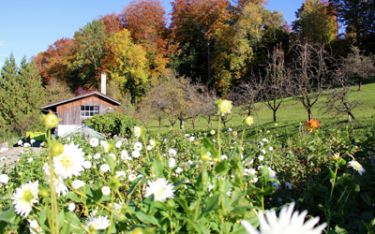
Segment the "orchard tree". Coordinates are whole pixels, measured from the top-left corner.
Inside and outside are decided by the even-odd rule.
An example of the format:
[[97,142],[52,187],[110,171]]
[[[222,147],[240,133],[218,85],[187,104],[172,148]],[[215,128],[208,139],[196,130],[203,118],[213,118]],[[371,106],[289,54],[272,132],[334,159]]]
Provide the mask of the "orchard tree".
[[308,120],[312,119],[312,107],[316,104],[332,75],[332,72],[328,68],[328,63],[332,63],[332,59],[323,46],[309,44],[309,43],[294,45],[294,53],[296,57],[292,67],[292,79],[291,83],[292,87],[292,94],[301,102],[307,113]]

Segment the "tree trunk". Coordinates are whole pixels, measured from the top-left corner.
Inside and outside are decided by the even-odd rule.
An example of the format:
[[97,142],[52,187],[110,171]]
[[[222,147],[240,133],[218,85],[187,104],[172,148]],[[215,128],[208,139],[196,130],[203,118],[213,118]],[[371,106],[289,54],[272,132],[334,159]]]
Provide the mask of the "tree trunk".
[[273,122],[276,122],[277,120],[277,116],[276,115],[277,111],[275,110],[273,110]]
[[195,129],[195,118],[192,118],[192,125],[194,131]]
[[179,118],[179,123],[180,129],[183,129],[184,125],[184,119],[183,118]]
[[351,111],[348,111],[347,115],[348,113],[348,121],[351,122],[353,120],[355,120],[355,118]]
[[159,129],[161,129],[161,125],[162,119],[160,118],[158,118],[158,125]]
[[312,118],[312,114],[311,107],[309,108],[307,108],[308,120],[311,120]]
[[362,82],[360,80],[358,83],[358,91],[361,91],[361,86]]
[[211,126],[211,115],[208,115],[207,121],[208,127],[209,129]]

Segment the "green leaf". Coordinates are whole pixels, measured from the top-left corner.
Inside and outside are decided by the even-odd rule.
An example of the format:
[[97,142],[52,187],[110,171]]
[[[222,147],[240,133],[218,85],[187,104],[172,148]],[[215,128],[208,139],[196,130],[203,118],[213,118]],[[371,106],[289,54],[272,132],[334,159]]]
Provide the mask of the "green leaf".
[[151,170],[152,174],[153,174],[157,177],[162,177],[163,175],[163,170],[164,168],[162,164],[159,160],[154,160],[152,163]]
[[204,210],[204,213],[208,213],[217,208],[219,204],[219,202],[220,194],[217,193],[213,195],[206,200],[206,206]]
[[156,218],[152,216],[146,214],[140,211],[139,211],[135,213],[136,217],[142,222],[146,224],[152,224],[158,226],[160,226]]
[[226,174],[229,169],[227,160],[225,160],[221,162],[215,167],[215,172],[219,174]]
[[13,207],[9,209],[0,213],[0,221],[2,221],[8,223],[14,223],[14,220],[17,216]]

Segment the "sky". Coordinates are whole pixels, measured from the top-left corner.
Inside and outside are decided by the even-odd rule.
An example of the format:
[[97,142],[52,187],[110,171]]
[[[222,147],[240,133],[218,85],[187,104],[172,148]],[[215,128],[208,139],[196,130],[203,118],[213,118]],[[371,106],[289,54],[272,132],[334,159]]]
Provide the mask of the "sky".
[[[61,1],[55,0],[1,0],[0,7],[0,66],[1,68],[5,60],[12,52],[19,63],[22,57],[30,58],[39,52],[46,50],[48,46],[58,39],[64,37],[72,37],[75,31],[94,19],[110,13],[119,13],[131,0],[65,0]],[[295,12],[302,4],[303,0],[268,0],[267,8],[271,10],[276,10],[283,13],[284,17],[289,24],[295,19]],[[166,12],[171,12],[170,0],[161,0]]]

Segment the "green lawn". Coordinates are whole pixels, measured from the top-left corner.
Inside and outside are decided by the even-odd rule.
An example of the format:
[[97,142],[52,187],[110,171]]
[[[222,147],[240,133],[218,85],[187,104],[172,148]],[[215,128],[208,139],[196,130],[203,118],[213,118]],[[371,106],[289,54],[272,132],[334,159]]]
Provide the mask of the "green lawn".
[[[350,95],[350,99],[360,102],[360,104],[353,112],[356,118],[357,118],[354,124],[363,124],[361,123],[371,124],[375,124],[375,83],[371,83],[363,86],[361,91],[357,91],[357,87],[353,87],[353,91]],[[293,98],[286,98],[284,101],[277,114],[278,121],[277,122],[277,126],[294,125],[298,125],[299,122],[303,122],[308,118],[305,110],[300,102]],[[336,115],[328,111],[326,107],[327,93],[325,93],[319,100],[313,109],[313,116],[321,120],[322,124],[329,123],[339,123],[347,120],[347,116],[343,115]],[[256,103],[256,111],[254,114],[255,121],[257,126],[262,127],[271,125],[275,125],[272,121],[272,111],[268,109],[265,103]],[[242,107],[235,107],[233,112],[230,117],[228,127],[237,127],[241,126],[243,120],[246,116],[246,112],[240,109]],[[208,127],[207,122],[204,118],[200,118],[197,122],[196,127],[198,130],[207,129]],[[148,128],[152,130],[158,130],[157,122],[153,121],[149,123]],[[166,120],[163,124],[162,131],[171,130]],[[185,124],[185,129],[192,129],[191,121],[187,121]],[[216,122],[212,121],[212,127],[216,127]],[[179,127],[177,123],[173,129],[178,129]]]

